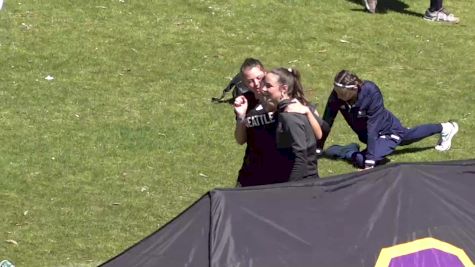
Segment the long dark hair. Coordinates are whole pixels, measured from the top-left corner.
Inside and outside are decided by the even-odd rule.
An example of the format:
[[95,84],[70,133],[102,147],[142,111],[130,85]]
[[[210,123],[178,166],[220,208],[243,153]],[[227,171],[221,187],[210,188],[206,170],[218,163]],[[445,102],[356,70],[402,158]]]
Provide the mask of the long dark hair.
[[304,91],[300,78],[301,76],[299,71],[295,69],[291,68],[286,68],[280,67],[282,68],[276,68],[269,72],[271,72],[279,77],[278,82],[283,85],[287,85],[288,89],[288,95],[290,98],[294,98],[298,100],[304,105],[306,105],[310,102],[305,98]]
[[363,83],[361,79],[355,74],[347,70],[342,70],[335,76],[334,81],[334,85],[341,87],[346,87],[350,88],[355,87],[360,88]]

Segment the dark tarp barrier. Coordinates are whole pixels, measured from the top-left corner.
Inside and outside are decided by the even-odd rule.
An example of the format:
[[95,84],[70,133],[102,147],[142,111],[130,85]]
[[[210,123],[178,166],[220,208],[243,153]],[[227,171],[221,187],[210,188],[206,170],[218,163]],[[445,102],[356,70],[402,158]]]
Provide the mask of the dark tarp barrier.
[[[190,208],[161,229],[104,264],[105,267],[118,266],[209,266],[213,267],[230,266],[270,267],[291,266],[307,267],[326,266],[376,266],[406,267],[411,266],[473,266],[475,255],[475,160],[429,163],[410,163],[392,164],[367,171],[352,173],[323,179],[254,187],[230,189],[216,189],[205,195]],[[421,265],[421,260],[426,263],[435,262],[443,265]],[[446,265],[451,262],[456,262],[461,265]]]
[[151,266],[209,266],[209,241],[210,201],[208,194],[204,196],[176,218],[160,229],[135,245],[109,261],[103,266],[119,266],[123,267],[134,266],[146,267]]

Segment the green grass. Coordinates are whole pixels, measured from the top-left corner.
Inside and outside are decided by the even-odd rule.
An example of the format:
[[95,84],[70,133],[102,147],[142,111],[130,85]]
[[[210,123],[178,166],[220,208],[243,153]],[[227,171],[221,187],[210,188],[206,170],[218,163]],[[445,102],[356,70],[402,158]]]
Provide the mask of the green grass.
[[[213,1],[209,0],[85,1],[50,0],[6,1],[0,13],[0,125],[0,211],[0,259],[9,259],[19,266],[95,266],[122,251],[169,221],[211,188],[233,187],[245,148],[235,144],[233,137],[233,112],[231,106],[210,104],[210,98],[218,95],[246,56],[258,57],[269,67],[286,66],[300,69],[311,100],[318,103],[321,113],[331,89],[332,78],[342,68],[348,68],[380,85],[388,108],[400,118],[406,126],[457,119],[461,128],[450,152],[440,153],[433,149],[421,150],[435,144],[437,137],[430,138],[408,147],[419,151],[414,154],[403,148],[389,158],[394,162],[433,161],[471,158],[475,149],[473,139],[475,129],[473,112],[475,75],[475,18],[469,14],[474,5],[471,0],[447,1],[447,6],[463,20],[459,25],[441,25],[427,22],[410,13],[423,14],[429,1],[406,1],[406,13],[389,9],[385,14],[370,15],[361,11],[362,5],[349,0]],[[339,116],[327,144],[352,142],[355,137]],[[344,162],[320,160],[319,173],[324,177],[356,170]],[[44,80],[47,75],[55,77],[52,81]]]

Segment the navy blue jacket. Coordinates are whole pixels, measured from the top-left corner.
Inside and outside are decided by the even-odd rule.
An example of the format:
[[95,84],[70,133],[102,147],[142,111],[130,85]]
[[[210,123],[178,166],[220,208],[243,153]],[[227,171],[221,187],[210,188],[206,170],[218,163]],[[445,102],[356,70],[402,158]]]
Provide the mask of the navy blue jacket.
[[[402,137],[405,131],[398,118],[394,116],[391,112],[384,107],[383,97],[380,90],[376,84],[370,81],[364,81],[358,93],[356,102],[352,105],[339,99],[334,90],[329,97],[324,113],[323,118],[329,125],[330,129],[338,112],[341,112],[344,118],[353,131],[358,135],[359,140],[367,145],[367,149],[366,160],[370,161],[374,160],[375,142],[379,136],[393,134]],[[319,143],[319,147],[322,148],[330,131],[327,131]]]

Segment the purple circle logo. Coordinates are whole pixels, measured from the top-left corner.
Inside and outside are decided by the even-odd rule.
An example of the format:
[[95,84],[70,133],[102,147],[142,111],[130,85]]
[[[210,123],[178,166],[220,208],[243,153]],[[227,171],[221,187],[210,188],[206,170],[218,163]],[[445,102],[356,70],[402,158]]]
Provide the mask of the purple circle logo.
[[433,238],[424,238],[421,239],[398,245],[382,249],[376,263],[375,267],[473,267],[474,265],[465,252],[465,251],[450,244]]

